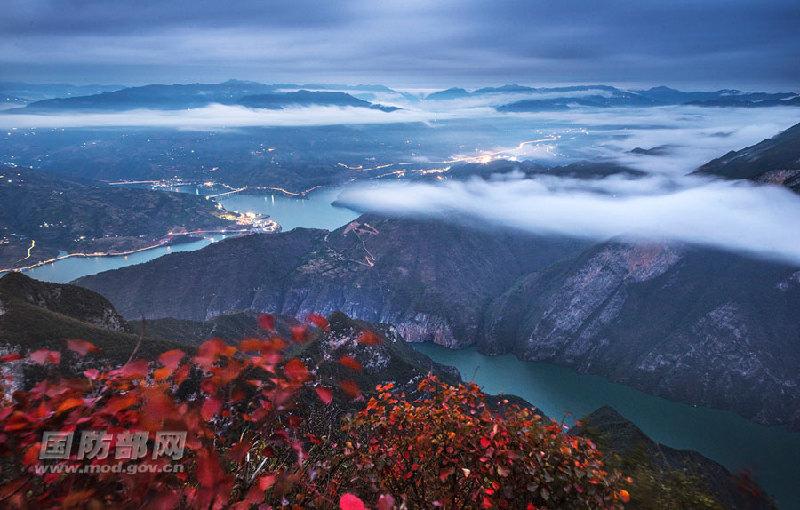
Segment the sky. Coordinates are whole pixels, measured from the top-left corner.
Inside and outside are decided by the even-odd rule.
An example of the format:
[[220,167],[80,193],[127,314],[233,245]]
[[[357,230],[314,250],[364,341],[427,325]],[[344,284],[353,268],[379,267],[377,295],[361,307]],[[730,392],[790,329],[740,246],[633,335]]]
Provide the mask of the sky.
[[795,0],[613,0],[603,1],[361,0],[266,2],[262,0],[191,1],[5,0],[0,7],[0,80],[47,82],[140,84],[158,82],[215,82],[233,78],[272,82],[318,82],[379,83],[408,88],[441,88],[457,85],[469,87],[510,82],[539,84],[603,82],[627,86],[667,85],[701,89],[724,88],[797,90],[800,86],[800,3]]

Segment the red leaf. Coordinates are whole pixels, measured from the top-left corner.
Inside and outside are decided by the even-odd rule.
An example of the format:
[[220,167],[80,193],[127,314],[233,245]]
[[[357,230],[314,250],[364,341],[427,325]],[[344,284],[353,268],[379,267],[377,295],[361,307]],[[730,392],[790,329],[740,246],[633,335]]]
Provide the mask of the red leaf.
[[487,449],[491,444],[491,440],[488,438],[484,436],[485,437],[481,437],[480,442],[482,448]]
[[333,393],[331,389],[323,387],[315,387],[315,391],[320,400],[327,405],[331,404],[333,397]]
[[91,380],[95,380],[99,377],[100,373],[99,370],[95,369],[88,369],[83,372],[83,373],[85,377]]
[[389,494],[384,494],[379,497],[377,504],[377,510],[393,510],[395,507],[395,499]]
[[218,397],[214,396],[210,396],[204,401],[201,411],[201,415],[205,421],[209,421],[215,416],[219,413],[222,407],[222,402]]
[[297,343],[304,343],[307,339],[308,327],[305,325],[296,325],[291,327],[291,332],[292,340]]
[[18,411],[14,411],[8,419],[4,421],[4,425],[3,430],[7,432],[14,432],[22,430],[29,429],[31,424],[31,420],[25,413]]
[[276,479],[275,475],[265,475],[258,478],[258,485],[261,490],[265,491],[274,485]]
[[330,326],[328,320],[323,316],[319,314],[310,314],[307,318],[307,320],[315,325],[315,326],[324,331],[330,331]]
[[146,360],[141,359],[126,363],[121,369],[120,368],[122,376],[132,379],[142,379],[146,377],[148,372],[148,364]]
[[381,341],[379,336],[373,332],[368,330],[363,330],[360,334],[358,338],[358,343],[365,345],[378,345]]
[[361,499],[354,495],[349,493],[344,493],[340,498],[339,504],[340,510],[366,510],[365,504]]
[[196,473],[198,481],[202,487],[208,488],[212,487],[223,478],[223,473],[218,459],[215,454],[206,450],[202,450],[198,452]]
[[275,321],[274,317],[270,314],[261,314],[258,318],[258,324],[261,329],[267,331],[275,331]]
[[59,364],[61,357],[61,353],[57,351],[53,351],[45,349],[41,349],[34,352],[29,355],[29,359],[34,362],[38,364]]
[[339,363],[343,366],[353,370],[359,372],[364,368],[361,363],[351,356],[344,355],[339,358]]
[[293,358],[288,361],[284,367],[284,372],[286,376],[290,381],[299,382],[306,382],[309,378],[309,373],[307,368],[304,363],[297,358]]
[[361,395],[361,391],[358,385],[354,381],[350,380],[344,380],[339,383],[340,388],[350,397],[355,399]]
[[197,364],[204,368],[208,369],[221,357],[229,357],[236,353],[236,348],[228,345],[220,338],[212,338],[202,343],[198,349],[196,354],[193,359]]
[[16,353],[10,353],[0,357],[0,362],[9,362],[16,361],[23,358],[22,354]]
[[95,352],[99,350],[99,348],[89,341],[77,339],[67,340],[67,345],[68,349],[76,353],[80,356],[84,356],[90,352]]

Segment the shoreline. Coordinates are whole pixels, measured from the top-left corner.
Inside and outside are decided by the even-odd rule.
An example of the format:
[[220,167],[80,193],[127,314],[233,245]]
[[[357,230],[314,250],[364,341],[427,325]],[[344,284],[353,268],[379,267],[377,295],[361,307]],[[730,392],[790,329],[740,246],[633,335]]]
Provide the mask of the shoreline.
[[[161,238],[155,243],[139,248],[129,250],[100,252],[82,252],[70,253],[44,260],[28,266],[24,266],[7,268],[0,268],[0,274],[11,272],[24,272],[71,258],[92,258],[96,257],[100,258],[125,256],[160,248],[170,246],[175,243],[175,237],[199,235],[200,240],[207,235],[220,234],[225,235],[229,234],[236,237],[249,234],[262,233],[257,230],[251,229],[238,229],[234,230],[222,229],[216,229],[172,234]],[[280,231],[276,230],[272,233]]]

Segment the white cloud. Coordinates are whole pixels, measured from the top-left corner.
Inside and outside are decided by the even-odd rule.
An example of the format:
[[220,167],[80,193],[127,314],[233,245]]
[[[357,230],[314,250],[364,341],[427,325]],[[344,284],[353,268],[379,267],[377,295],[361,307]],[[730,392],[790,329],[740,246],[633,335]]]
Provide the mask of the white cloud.
[[800,231],[797,220],[800,216],[800,197],[783,188],[685,177],[676,179],[655,176],[649,178],[633,180],[616,177],[588,181],[552,178],[457,182],[451,181],[439,185],[391,183],[378,186],[360,186],[346,190],[340,198],[342,203],[359,210],[401,215],[443,218],[457,222],[487,223],[545,234],[557,234],[602,240],[618,237],[633,240],[673,241],[706,245],[784,261],[800,265]]
[[214,104],[206,107],[180,110],[156,110],[144,109],[103,113],[23,114],[10,114],[0,115],[0,128],[62,128],[85,127],[138,127],[142,126],[187,129],[212,129],[230,127],[261,126],[305,126],[347,124],[378,124],[427,121],[430,117],[427,113],[415,110],[399,110],[392,112],[385,112],[375,109],[344,107],[325,107],[319,106],[276,110],[264,109],[252,109],[243,107]]

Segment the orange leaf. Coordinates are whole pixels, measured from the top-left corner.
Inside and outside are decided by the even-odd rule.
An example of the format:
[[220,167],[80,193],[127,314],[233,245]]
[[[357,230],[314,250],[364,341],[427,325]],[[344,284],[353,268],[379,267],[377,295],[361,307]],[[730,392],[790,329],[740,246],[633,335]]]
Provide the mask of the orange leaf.
[[167,351],[161,354],[158,359],[164,366],[172,371],[176,369],[185,355],[185,352],[179,349],[172,349],[174,350]]
[[76,407],[82,406],[84,403],[82,399],[78,398],[68,398],[61,403],[56,410],[57,413],[67,411]]
[[174,370],[170,368],[166,367],[162,367],[154,370],[153,375],[156,381],[161,381],[167,379],[171,375]]
[[378,345],[381,341],[379,336],[373,332],[368,330],[363,330],[360,334],[358,338],[358,343],[365,345]]
[[628,503],[630,500],[630,495],[628,491],[624,489],[623,489],[619,491],[619,494],[621,499],[624,503]]
[[89,341],[77,339],[67,340],[67,345],[68,349],[76,353],[80,356],[84,356],[90,352],[95,352],[99,350],[99,348]]
[[354,495],[349,493],[344,493],[340,498],[339,504],[340,510],[365,510],[366,508],[364,503],[361,499]]

